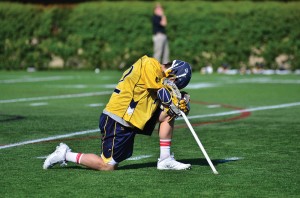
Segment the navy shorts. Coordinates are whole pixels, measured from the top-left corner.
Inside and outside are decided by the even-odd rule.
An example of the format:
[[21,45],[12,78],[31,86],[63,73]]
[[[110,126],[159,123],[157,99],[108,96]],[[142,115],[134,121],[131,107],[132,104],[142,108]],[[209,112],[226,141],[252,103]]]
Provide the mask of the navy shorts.
[[157,121],[161,111],[159,108],[155,112],[151,118],[146,124],[143,130],[140,130],[136,128],[125,127],[107,115],[102,113],[100,117],[99,127],[101,131],[102,138],[102,156],[103,160],[107,163],[112,159],[118,163],[132,156],[134,143],[134,139],[136,134],[151,135],[155,127]]
[[104,161],[107,163],[111,158],[118,163],[132,156],[133,151],[134,139],[136,133],[133,128],[127,127],[124,126],[114,120],[107,115],[102,113],[100,117],[99,127],[101,131],[102,139],[102,159],[104,156]]

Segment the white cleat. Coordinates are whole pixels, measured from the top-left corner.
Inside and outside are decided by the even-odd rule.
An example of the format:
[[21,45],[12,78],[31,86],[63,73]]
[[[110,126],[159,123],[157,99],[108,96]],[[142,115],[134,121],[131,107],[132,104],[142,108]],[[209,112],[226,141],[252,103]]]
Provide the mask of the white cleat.
[[159,159],[159,160],[157,164],[157,169],[162,170],[184,170],[191,169],[191,164],[186,164],[179,162],[174,159],[174,156],[171,156],[167,158],[162,160]]
[[43,169],[47,169],[52,167],[54,165],[58,163],[60,163],[62,165],[66,165],[66,155],[67,151],[71,151],[71,150],[66,144],[62,143],[60,143],[60,145],[56,147],[56,150],[51,154],[47,157],[43,165]]

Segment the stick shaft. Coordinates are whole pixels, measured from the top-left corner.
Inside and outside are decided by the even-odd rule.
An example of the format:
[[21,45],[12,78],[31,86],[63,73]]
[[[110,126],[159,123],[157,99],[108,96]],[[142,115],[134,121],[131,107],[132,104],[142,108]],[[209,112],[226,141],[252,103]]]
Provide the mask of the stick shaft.
[[204,155],[212,170],[215,174],[219,174],[218,173],[214,166],[205,150],[196,133],[193,128],[184,112],[181,111],[181,114],[189,128],[195,139],[202,152]]

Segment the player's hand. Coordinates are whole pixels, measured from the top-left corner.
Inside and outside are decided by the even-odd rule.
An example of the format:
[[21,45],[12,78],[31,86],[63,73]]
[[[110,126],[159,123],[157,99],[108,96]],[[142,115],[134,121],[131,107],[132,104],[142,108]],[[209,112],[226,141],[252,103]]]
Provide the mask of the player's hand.
[[182,97],[183,98],[178,101],[177,99],[172,98],[172,103],[169,107],[167,112],[171,117],[172,119],[181,116],[181,111],[188,115],[190,110],[190,95],[186,92],[181,92]]
[[187,103],[187,101],[183,99],[179,101],[179,106],[178,104],[179,109],[185,113],[187,116],[190,110],[190,106],[188,101]]
[[169,121],[180,116],[181,116],[181,112],[179,108],[178,109],[178,105],[175,105],[173,102],[167,109],[167,114],[170,116],[170,120]]
[[187,116],[190,110],[190,95],[186,92],[182,91],[184,92],[181,92],[182,98],[179,102],[179,106],[178,104],[179,109],[185,113]]

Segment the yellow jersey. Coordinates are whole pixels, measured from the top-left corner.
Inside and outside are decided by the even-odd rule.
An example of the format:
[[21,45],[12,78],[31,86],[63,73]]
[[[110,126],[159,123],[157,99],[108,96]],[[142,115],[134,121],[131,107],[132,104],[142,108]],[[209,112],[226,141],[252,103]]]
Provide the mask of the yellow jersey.
[[124,72],[111,97],[104,111],[111,115],[117,116],[131,125],[138,128],[142,130],[147,122],[151,117],[160,104],[157,100],[157,90],[163,87],[162,80],[161,80],[164,76],[163,69],[162,71],[161,64],[155,59],[149,57],[145,55]]

